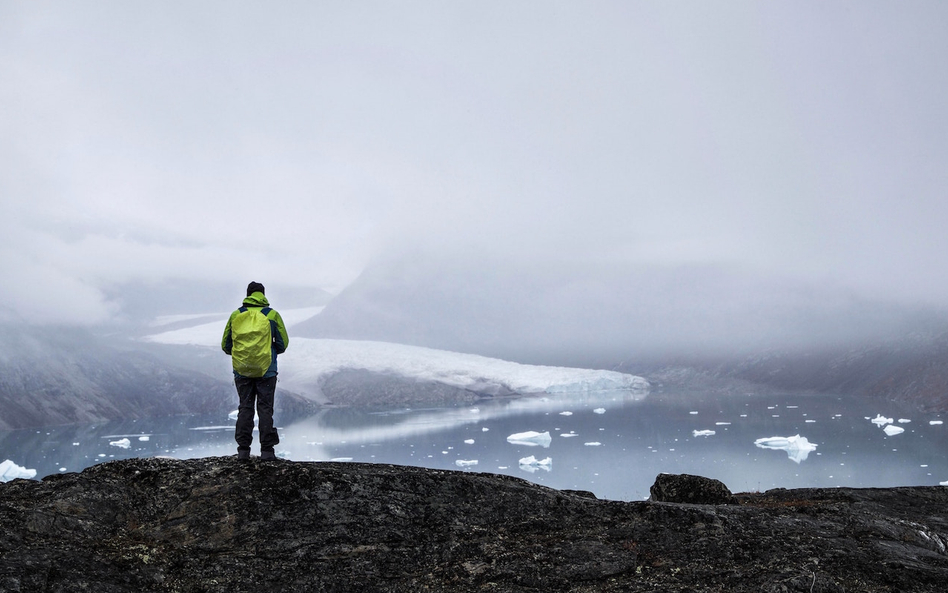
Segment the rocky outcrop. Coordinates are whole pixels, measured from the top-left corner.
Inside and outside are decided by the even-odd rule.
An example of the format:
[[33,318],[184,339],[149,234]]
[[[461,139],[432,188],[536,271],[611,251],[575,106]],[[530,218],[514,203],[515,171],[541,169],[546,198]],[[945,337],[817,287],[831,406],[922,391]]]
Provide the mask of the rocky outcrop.
[[657,502],[666,502],[700,504],[725,504],[737,502],[726,485],[719,480],[686,474],[659,474],[650,489],[650,500]]
[[0,486],[0,591],[286,591],[805,591],[943,591],[948,578],[948,487],[783,490],[737,495],[726,505],[603,501],[582,493],[561,492],[507,476],[382,465],[239,461],[230,457],[189,460],[139,459],[96,465],[79,474],[52,475],[41,482],[18,480]]

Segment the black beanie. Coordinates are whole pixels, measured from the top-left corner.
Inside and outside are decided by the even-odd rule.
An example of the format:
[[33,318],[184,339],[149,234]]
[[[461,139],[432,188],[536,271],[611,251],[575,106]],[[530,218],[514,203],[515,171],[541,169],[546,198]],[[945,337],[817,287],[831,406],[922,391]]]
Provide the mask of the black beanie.
[[265,289],[263,284],[253,281],[248,284],[247,289],[247,297],[251,296],[251,294],[255,292],[259,292],[265,294]]

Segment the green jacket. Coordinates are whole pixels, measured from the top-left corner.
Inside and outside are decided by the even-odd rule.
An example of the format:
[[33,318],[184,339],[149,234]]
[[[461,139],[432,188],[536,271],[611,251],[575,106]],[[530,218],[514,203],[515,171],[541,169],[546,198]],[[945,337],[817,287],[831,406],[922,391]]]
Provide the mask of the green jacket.
[[235,376],[255,378],[277,376],[277,356],[286,350],[289,340],[284,323],[279,313],[270,307],[265,295],[260,292],[255,292],[243,300],[243,306],[233,312],[230,316],[225,327],[221,345],[224,352],[232,357],[233,367]]

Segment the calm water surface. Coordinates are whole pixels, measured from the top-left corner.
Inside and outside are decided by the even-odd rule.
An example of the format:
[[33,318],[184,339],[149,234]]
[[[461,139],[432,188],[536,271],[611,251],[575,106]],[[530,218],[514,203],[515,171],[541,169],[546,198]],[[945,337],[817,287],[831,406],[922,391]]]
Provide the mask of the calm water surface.
[[[901,485],[937,485],[948,480],[948,425],[934,423],[944,418],[889,402],[842,397],[811,395],[746,396],[711,399],[698,394],[654,394],[643,397],[626,391],[487,402],[471,406],[445,408],[369,410],[333,408],[306,419],[277,418],[282,440],[277,452],[294,461],[333,460],[397,464],[512,475],[555,488],[586,489],[605,499],[644,500],[657,473],[694,473],[722,480],[733,492],[816,486],[883,487]],[[160,455],[187,458],[234,454],[233,421],[225,417],[184,417],[0,432],[0,457],[37,471],[37,477],[81,469],[109,460]],[[817,448],[797,462],[786,451],[758,448],[754,442],[759,438],[801,435]],[[551,433],[548,446],[509,443],[507,436],[528,431]],[[869,420],[881,414],[905,431],[891,437]],[[548,465],[525,466],[520,459],[550,460]],[[695,436],[694,431],[715,431],[711,436]],[[127,448],[118,445],[128,438]]]

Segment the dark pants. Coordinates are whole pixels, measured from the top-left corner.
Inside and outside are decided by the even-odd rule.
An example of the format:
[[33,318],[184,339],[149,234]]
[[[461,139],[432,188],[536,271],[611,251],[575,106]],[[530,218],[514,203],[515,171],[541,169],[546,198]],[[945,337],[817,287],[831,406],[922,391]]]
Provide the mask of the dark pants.
[[276,429],[273,424],[274,399],[277,376],[266,378],[257,378],[235,377],[235,383],[239,398],[238,414],[235,435],[239,450],[249,450],[253,441],[254,413],[255,406],[258,418],[261,451],[272,451],[275,445],[279,444],[279,437]]

